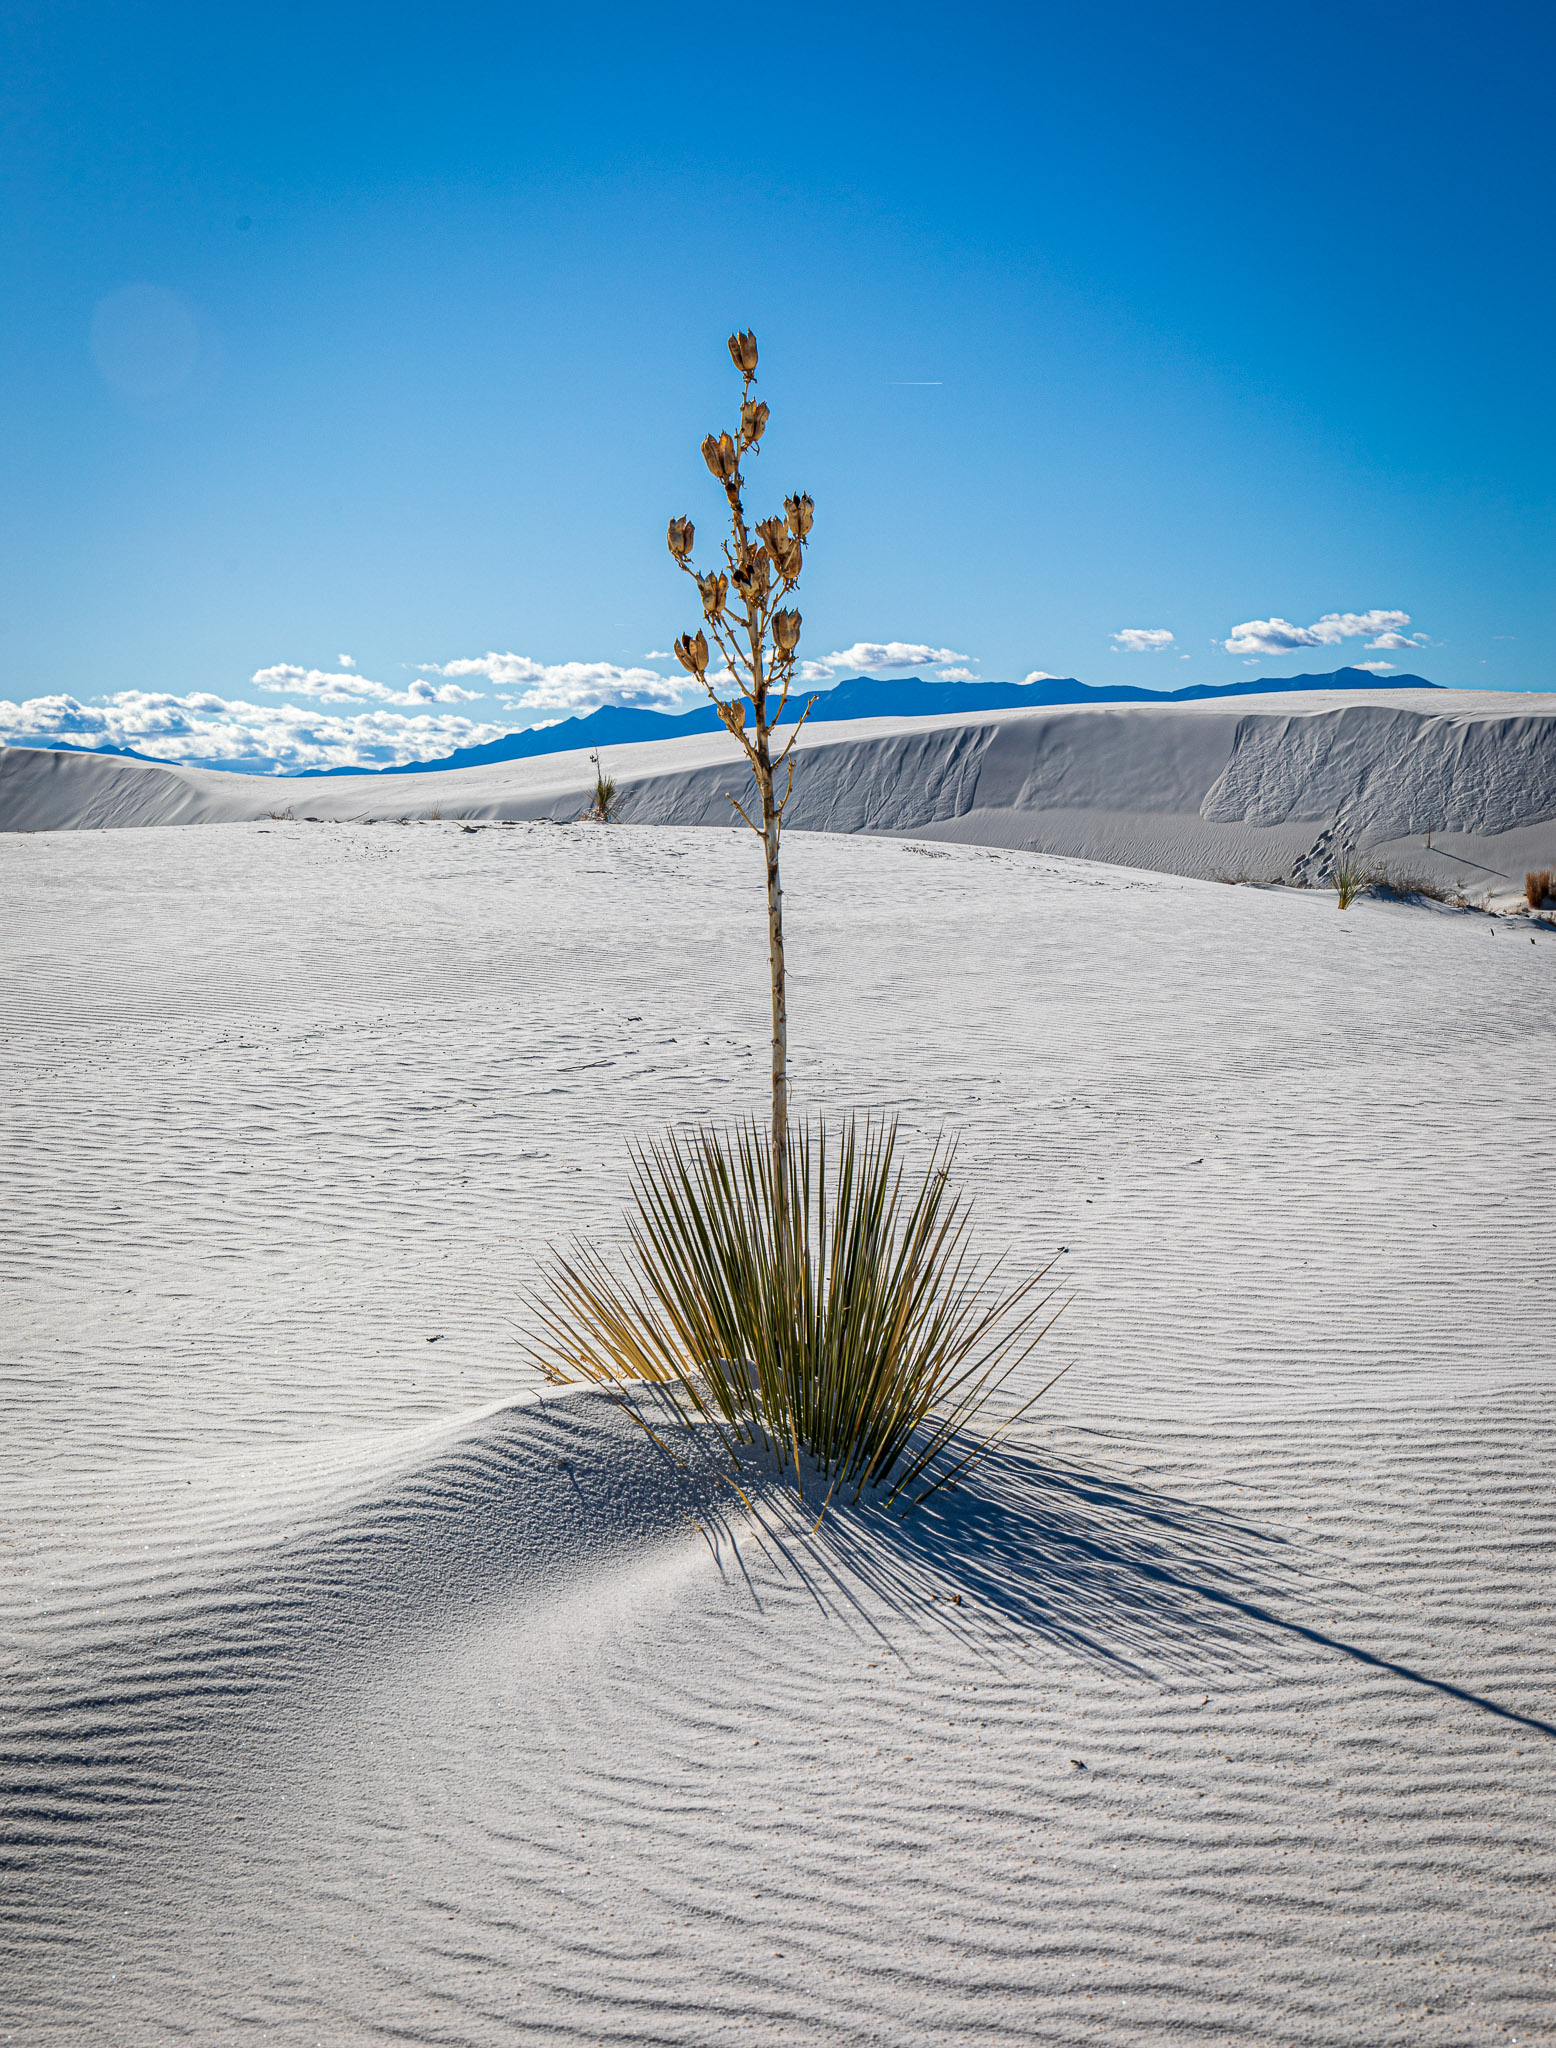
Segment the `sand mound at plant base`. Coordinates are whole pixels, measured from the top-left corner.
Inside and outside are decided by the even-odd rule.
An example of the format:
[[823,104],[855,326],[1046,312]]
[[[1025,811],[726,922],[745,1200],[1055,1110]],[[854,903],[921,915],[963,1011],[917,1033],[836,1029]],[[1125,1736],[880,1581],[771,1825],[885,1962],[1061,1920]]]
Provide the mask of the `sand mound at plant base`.
[[1556,941],[1434,911],[1239,890],[977,849],[796,837],[787,869],[803,1101],[901,1108],[910,1128],[959,1130],[991,1235],[1038,1259],[1062,1245],[1078,1303],[1050,1342],[1073,1371],[979,1481],[917,1524],[845,1512],[818,1531],[768,1489],[748,1519],[702,1459],[679,1469],[605,1396],[535,1397],[508,1321],[528,1254],[571,1227],[608,1228],[619,1203],[620,1133],[746,1107],[759,1089],[765,992],[753,850],[726,834],[235,827],[3,842],[12,952],[0,997],[8,1050],[3,1652],[4,1917],[0,2033],[35,2044],[662,2041],[1500,2043],[1545,2029],[1556,1783],[1548,1301],[1527,1237],[1556,1160],[1531,1083],[1556,983]]

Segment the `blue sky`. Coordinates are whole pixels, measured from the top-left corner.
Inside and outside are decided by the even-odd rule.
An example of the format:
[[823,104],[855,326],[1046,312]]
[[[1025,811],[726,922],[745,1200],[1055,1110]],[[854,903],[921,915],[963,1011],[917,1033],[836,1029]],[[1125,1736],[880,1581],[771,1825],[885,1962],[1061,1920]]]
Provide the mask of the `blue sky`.
[[1461,687],[1552,688],[1551,16],[1530,6],[871,7],[741,14],[715,8],[78,5],[52,0],[5,10],[0,201],[0,734],[128,739],[152,753],[306,763],[412,757],[609,700],[679,703],[679,671],[660,653],[692,619],[662,538],[672,512],[715,525],[719,501],[696,450],[736,394],[723,337],[737,323],[757,331],[772,422],[755,474],[760,510],[800,486],[819,508],[801,600],[811,672],[1054,674],[1163,688],[1380,661]]

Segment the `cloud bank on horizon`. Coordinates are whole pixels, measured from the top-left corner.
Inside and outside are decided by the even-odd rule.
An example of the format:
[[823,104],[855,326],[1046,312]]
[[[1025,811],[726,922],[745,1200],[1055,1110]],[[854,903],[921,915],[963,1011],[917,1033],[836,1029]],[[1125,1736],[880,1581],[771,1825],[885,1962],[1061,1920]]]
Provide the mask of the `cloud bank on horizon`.
[[[63,692],[0,704],[0,744],[124,748],[178,762],[205,762],[258,772],[293,772],[325,768],[402,766],[501,738],[516,724],[545,724],[612,704],[674,713],[693,700],[683,677],[667,677],[650,668],[599,662],[543,663],[516,653],[490,653],[422,666],[422,673],[399,689],[361,674],[352,656],[342,653],[331,671],[282,662],[261,668],[249,680],[265,696],[306,702],[254,702],[208,693],[119,691],[88,701]],[[802,682],[825,685],[848,673],[907,674],[934,666],[942,680],[973,681],[969,659],[952,649],[895,641],[858,643],[802,665]],[[492,703],[485,718],[451,714],[447,707]],[[468,687],[478,677],[487,689]]]
[[479,723],[467,717],[377,709],[342,717],[317,708],[283,703],[257,704],[199,692],[183,695],[122,690],[90,705],[66,693],[0,704],[0,740],[17,746],[66,744],[87,748],[124,748],[176,762],[210,762],[227,768],[266,772],[351,766],[376,767],[434,759],[459,747],[482,744],[509,731],[507,723]]
[[[602,663],[543,664],[515,653],[491,653],[426,667],[426,671],[446,678],[484,676],[496,687],[517,692],[499,699],[505,708],[545,716],[585,713],[607,703],[666,710],[678,709],[687,691],[684,676],[666,678],[653,670]],[[801,662],[798,679],[804,685],[827,684],[846,674],[905,675],[931,667],[942,680],[973,681],[976,664],[970,656],[924,643],[860,641],[845,649]],[[667,653],[653,651],[648,659],[671,660]],[[724,671],[714,671],[713,681],[728,680]]]
[[[250,684],[266,701],[255,702],[203,692],[119,691],[88,699],[61,692],[0,704],[0,744],[124,748],[172,760],[282,773],[328,768],[401,766],[496,740],[520,724],[547,724],[610,704],[673,713],[699,700],[682,677],[644,666],[582,661],[546,663],[521,654],[493,652],[420,665],[414,678],[399,688],[362,675],[353,656],[341,653],[333,670],[280,662],[255,670]],[[1328,613],[1306,628],[1280,618],[1245,621],[1215,645],[1233,655],[1278,656],[1364,637],[1369,650],[1414,650],[1429,643],[1404,611],[1374,609],[1361,613]],[[851,674],[898,677],[929,672],[948,682],[976,681],[977,658],[931,643],[864,640],[800,663],[798,685],[826,687]],[[1126,627],[1110,635],[1116,653],[1176,652],[1175,634],[1166,627]],[[1053,679],[1052,672],[1035,668],[1021,679],[1027,684]],[[1353,664],[1377,672],[1394,666],[1382,659]],[[463,711],[471,705],[488,705],[484,716]],[[656,649],[646,660],[668,659]]]

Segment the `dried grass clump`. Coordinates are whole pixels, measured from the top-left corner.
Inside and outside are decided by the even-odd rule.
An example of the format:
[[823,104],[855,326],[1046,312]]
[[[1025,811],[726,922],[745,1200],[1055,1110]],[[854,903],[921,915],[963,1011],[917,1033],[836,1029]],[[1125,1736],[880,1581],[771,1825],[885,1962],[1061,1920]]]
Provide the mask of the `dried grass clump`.
[[1338,892],[1340,910],[1347,910],[1359,895],[1369,890],[1398,899],[1423,898],[1446,904],[1464,905],[1461,883],[1449,885],[1437,877],[1414,869],[1364,859],[1353,847],[1338,850],[1331,858],[1330,881]]
[[1540,910],[1548,898],[1556,897],[1556,870],[1546,869],[1526,871],[1525,892],[1527,905],[1532,910]]
[[727,1132],[708,1127],[634,1149],[627,1245],[616,1268],[590,1244],[554,1254],[532,1306],[546,1335],[531,1353],[551,1380],[617,1386],[644,1379],[661,1385],[683,1423],[711,1423],[738,1465],[738,1446],[754,1446],[773,1457],[802,1496],[808,1460],[826,1489],[822,1512],[840,1487],[853,1500],[870,1488],[905,1514],[970,1468],[1032,1401],[994,1425],[987,1405],[1052,1324],[1039,1319],[1052,1295],[1031,1299],[1047,1268],[1013,1285],[1000,1284],[1000,1265],[969,1250],[969,1205],[948,1183],[954,1148],[937,1144],[920,1179],[897,1163],[897,1124],[848,1119],[831,1138],[820,1124],[795,1130],[785,1148],[785,1180],[775,1203],[769,1134],[754,1121]]
[[1338,908],[1342,911],[1349,909],[1359,893],[1371,884],[1371,872],[1354,848],[1341,848],[1332,856],[1330,868],[1331,881],[1338,894]]
[[1370,885],[1387,894],[1402,898],[1416,896],[1443,903],[1453,902],[1456,892],[1437,878],[1409,869],[1380,864],[1371,871]]

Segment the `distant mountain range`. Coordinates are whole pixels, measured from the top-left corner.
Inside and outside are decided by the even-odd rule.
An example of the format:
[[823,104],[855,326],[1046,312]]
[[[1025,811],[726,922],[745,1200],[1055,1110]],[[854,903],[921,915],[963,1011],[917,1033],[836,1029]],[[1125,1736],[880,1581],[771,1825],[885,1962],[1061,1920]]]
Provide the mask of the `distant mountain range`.
[[[1278,679],[1252,679],[1220,686],[1197,685],[1166,693],[1127,685],[1092,687],[1073,679],[1051,679],[1029,685],[994,682],[952,683],[920,679],[878,680],[858,675],[827,689],[795,692],[783,718],[791,723],[813,697],[812,723],[883,717],[937,716],[1019,708],[1137,702],[1170,703],[1328,689],[1435,689],[1440,687],[1416,675],[1378,676],[1351,666],[1331,672]],[[438,772],[576,750],[589,750],[717,732],[720,721],[711,703],[679,715],[606,705],[586,716],[512,733],[486,744],[459,749],[443,757],[379,769],[352,767],[287,772],[272,762],[169,761],[125,747],[84,748],[68,742],[28,741],[47,750],[110,755],[163,765],[208,768],[237,773],[266,774],[277,780]]]
[[158,765],[179,766],[214,766],[219,764],[179,762],[166,757],[149,756],[132,748],[110,745],[93,748],[80,746],[75,743],[41,737],[19,742],[0,742],[44,751],[80,753],[130,759]]
[[[951,683],[919,679],[878,680],[863,676],[847,679],[824,691],[796,691],[783,714],[790,723],[814,696],[813,723],[869,718],[952,714],[1050,706],[1135,702],[1175,703],[1280,692],[1343,688],[1439,688],[1416,675],[1382,677],[1346,666],[1333,672],[1275,680],[1251,680],[1219,686],[1198,685],[1167,693],[1126,685],[1092,687],[1070,678],[1023,685],[998,682]],[[489,743],[456,750],[445,757],[372,771],[354,768],[302,771],[288,780],[377,773],[388,775],[452,770],[581,749],[586,750],[690,736],[719,730],[719,717],[711,703],[680,715],[607,705],[586,716],[510,734]]]

